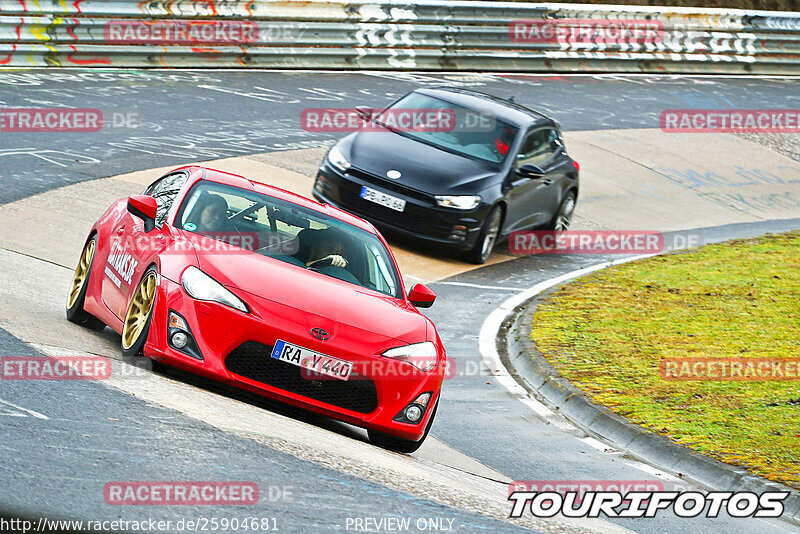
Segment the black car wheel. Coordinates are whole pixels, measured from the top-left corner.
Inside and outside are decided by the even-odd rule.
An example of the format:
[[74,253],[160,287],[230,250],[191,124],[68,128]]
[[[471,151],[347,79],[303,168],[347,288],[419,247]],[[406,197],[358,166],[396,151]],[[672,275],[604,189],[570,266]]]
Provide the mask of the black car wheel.
[[91,272],[96,244],[97,239],[95,235],[86,243],[74,273],[67,300],[66,311],[67,320],[96,331],[100,331],[104,329],[106,325],[101,321],[84,310],[84,304]]
[[466,259],[472,263],[481,264],[485,263],[488,259],[497,241],[501,226],[502,218],[502,211],[499,206],[495,206],[490,212],[485,220],[475,244],[471,250],[466,254]]
[[569,230],[576,203],[576,196],[574,191],[569,191],[561,204],[557,213],[547,226],[547,230],[561,231],[565,231]]
[[372,430],[368,430],[369,440],[373,445],[398,452],[410,454],[418,450],[425,440],[432,426],[438,407],[438,402],[437,402],[430,419],[425,429],[423,436],[417,441],[408,440],[401,438],[394,437],[384,433]]

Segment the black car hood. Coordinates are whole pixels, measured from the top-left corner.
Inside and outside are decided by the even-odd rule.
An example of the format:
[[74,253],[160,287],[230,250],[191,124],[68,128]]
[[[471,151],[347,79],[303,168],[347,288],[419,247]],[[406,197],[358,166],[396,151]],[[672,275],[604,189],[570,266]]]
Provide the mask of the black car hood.
[[397,182],[413,189],[432,194],[469,194],[476,193],[485,186],[481,183],[496,174],[501,170],[494,164],[479,161],[445,151],[387,130],[374,132],[358,132],[343,140],[340,147],[354,167],[385,178],[388,170],[398,170],[401,174]]

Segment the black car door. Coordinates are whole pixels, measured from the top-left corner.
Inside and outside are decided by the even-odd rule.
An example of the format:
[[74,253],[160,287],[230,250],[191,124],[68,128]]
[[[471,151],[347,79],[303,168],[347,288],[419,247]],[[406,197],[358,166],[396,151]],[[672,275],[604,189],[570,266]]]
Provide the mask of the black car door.
[[[525,229],[545,224],[550,220],[558,207],[559,196],[558,191],[565,174],[561,159],[566,159],[563,154],[563,144],[557,131],[553,127],[536,128],[528,132],[519,152],[515,157],[513,167],[507,180],[506,196],[508,207],[506,219],[506,232]],[[541,174],[525,172],[532,165],[541,170]]]

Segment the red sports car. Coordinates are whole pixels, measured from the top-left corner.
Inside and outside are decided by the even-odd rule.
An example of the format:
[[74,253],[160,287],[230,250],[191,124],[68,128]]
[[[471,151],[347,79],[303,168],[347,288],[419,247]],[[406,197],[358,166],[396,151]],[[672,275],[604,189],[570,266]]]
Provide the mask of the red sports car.
[[240,176],[190,165],[171,172],[151,184],[143,193],[116,201],[94,225],[87,239],[69,291],[66,314],[69,320],[93,328],[109,326],[121,335],[124,356],[143,354],[152,359],[366,428],[373,444],[405,452],[415,452],[427,435],[435,415],[444,374],[446,353],[433,323],[415,309],[432,305],[437,295],[419,283],[407,295],[394,258],[382,235],[369,223],[336,208]]

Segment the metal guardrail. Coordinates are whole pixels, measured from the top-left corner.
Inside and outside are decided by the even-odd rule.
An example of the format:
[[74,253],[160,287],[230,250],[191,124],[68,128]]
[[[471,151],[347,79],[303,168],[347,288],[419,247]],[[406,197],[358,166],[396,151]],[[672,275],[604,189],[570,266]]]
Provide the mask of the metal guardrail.
[[[378,69],[585,72],[623,72],[800,74],[800,13],[728,10],[442,0],[349,2],[338,0],[211,0],[207,1],[155,0],[147,3],[128,0],[0,0],[0,67],[52,66],[145,67],[238,67],[320,69]],[[657,28],[646,38],[612,38],[611,30],[626,26]],[[520,22],[539,32],[557,27],[567,32],[558,37],[514,33],[514,25]],[[592,29],[591,34],[579,34],[581,26]]]

